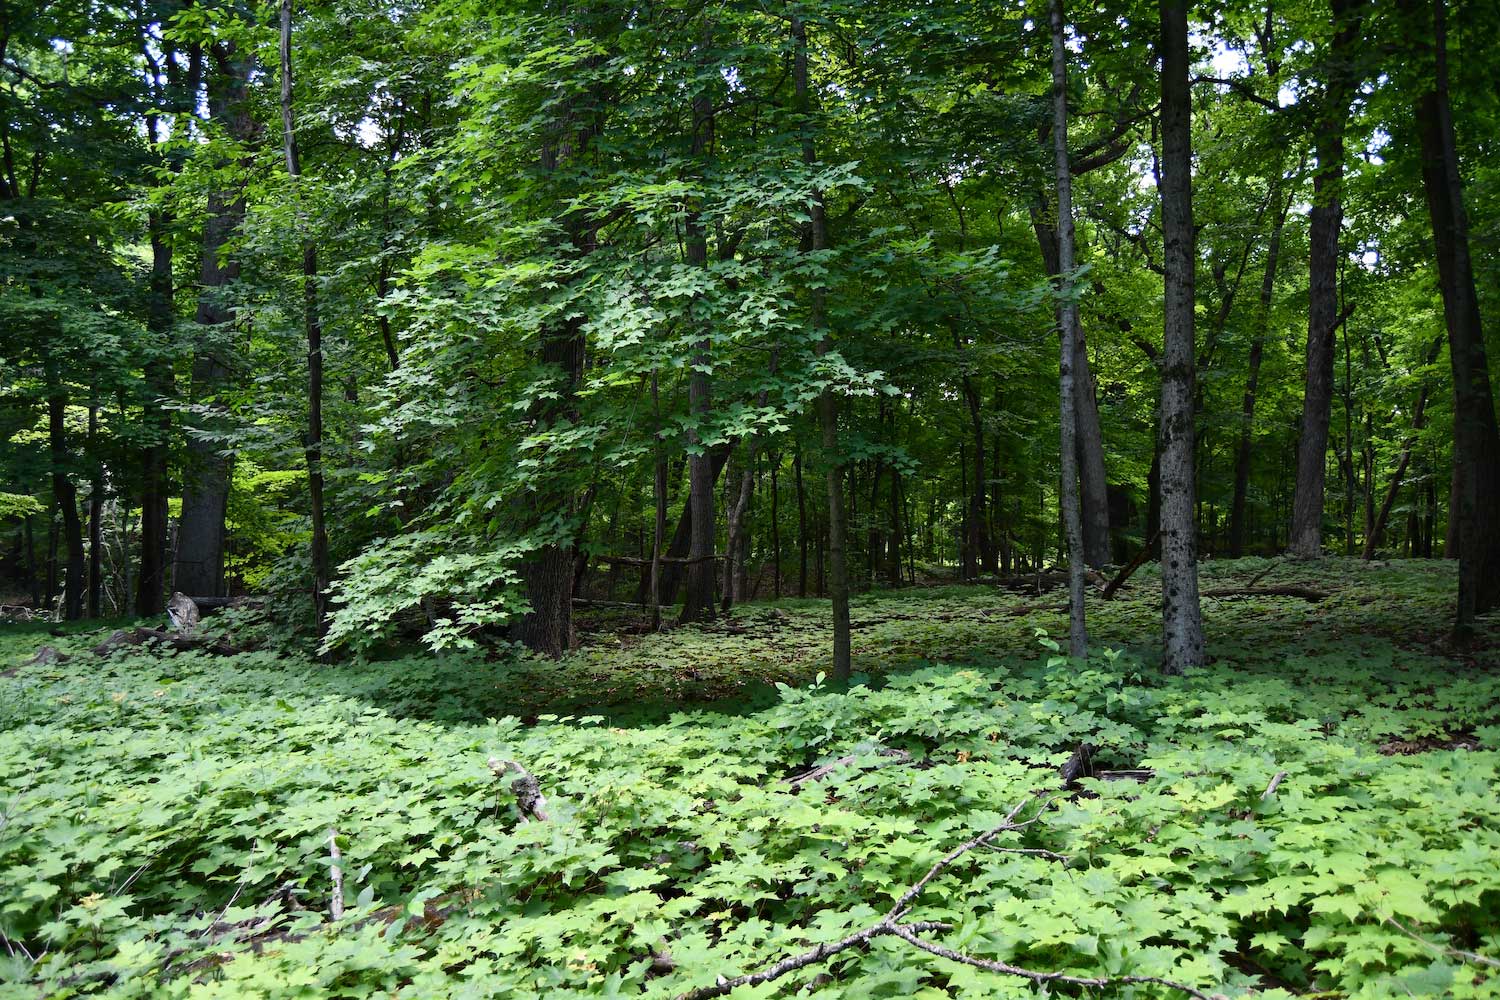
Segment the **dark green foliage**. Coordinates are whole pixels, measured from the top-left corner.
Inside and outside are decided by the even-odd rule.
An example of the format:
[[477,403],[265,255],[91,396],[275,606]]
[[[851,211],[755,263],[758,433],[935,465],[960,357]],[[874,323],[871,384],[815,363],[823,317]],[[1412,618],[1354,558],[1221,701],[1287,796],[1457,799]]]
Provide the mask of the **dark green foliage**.
[[[1025,652],[1033,626],[1062,624],[1054,609],[1016,614],[1037,600],[945,590],[869,599],[855,604],[856,663],[880,681],[841,693],[808,681],[795,650],[827,651],[825,614],[797,605],[747,611],[733,621],[743,634],[685,629],[624,649],[604,634],[561,664],[422,657],[329,668],[263,651],[227,659],[139,654],[20,669],[0,687],[4,827],[0,827],[0,930],[43,961],[9,958],[4,974],[16,995],[209,996],[428,996],[671,995],[836,937],[883,909],[941,855],[1035,791],[1056,789],[1055,769],[1080,741],[1096,745],[1095,769],[1153,768],[1148,782],[1083,780],[1085,795],[1056,797],[1037,823],[999,844],[1067,853],[1069,863],[994,851],[970,856],[925,892],[914,916],[955,923],[949,946],[1041,969],[1165,975],[1232,996],[1326,990],[1342,996],[1493,996],[1492,976],[1446,949],[1495,956],[1500,936],[1495,888],[1500,679],[1422,649],[1408,609],[1430,615],[1436,632],[1452,592],[1451,566],[1431,564],[1278,577],[1338,590],[1327,602],[1211,600],[1207,617],[1214,664],[1167,684],[1133,652],[1108,652],[1081,666]],[[881,941],[841,956],[820,996],[1031,996],[1030,988]],[[701,670],[710,680],[732,662],[784,685],[765,706],[740,715],[691,709],[632,723],[625,705]],[[490,755],[522,762],[539,778],[552,820],[522,826],[484,763]],[[1094,629],[1106,644],[1148,634],[1155,617],[1149,580],[1126,593]],[[599,705],[621,695],[609,717],[538,715],[548,675],[566,669]],[[330,827],[338,830],[348,910],[340,927],[327,925]],[[849,752],[869,755],[793,795],[781,779]],[[1206,587],[1242,581],[1265,567],[1252,561],[1205,567]],[[874,767],[877,745],[907,750],[921,765]],[[257,950],[221,937],[228,926],[259,927]],[[41,638],[29,629],[6,641],[14,663]],[[653,976],[650,957],[665,950],[676,971]],[[51,640],[75,653],[89,638]]]

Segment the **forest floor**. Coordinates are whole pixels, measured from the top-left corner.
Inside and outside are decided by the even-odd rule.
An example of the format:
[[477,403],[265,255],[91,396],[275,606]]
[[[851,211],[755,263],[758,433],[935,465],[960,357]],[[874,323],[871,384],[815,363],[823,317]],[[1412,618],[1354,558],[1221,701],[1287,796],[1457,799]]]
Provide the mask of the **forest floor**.
[[[752,604],[711,626],[642,633],[629,615],[587,615],[578,651],[558,663],[458,654],[327,665],[269,648],[227,657],[130,649],[103,660],[87,652],[99,635],[0,625],[0,996],[677,996],[875,926],[879,932],[734,997],[772,997],[815,983],[817,997],[1031,997],[1031,982],[921,949],[892,930],[900,920],[948,924],[912,935],[991,963],[1090,977],[1154,976],[1223,996],[1500,996],[1500,621],[1490,619],[1463,651],[1447,647],[1455,567],[1436,561],[1286,563],[1252,559],[1203,564],[1204,590],[1301,586],[1328,594],[1320,600],[1262,594],[1204,599],[1212,664],[1179,679],[1155,671],[1158,589],[1148,568],[1111,602],[1089,601],[1095,655],[1081,668],[1044,648],[1065,627],[1061,593],[1015,594],[985,586],[916,588],[863,595],[853,606],[856,685],[838,692],[821,681],[831,642],[825,601]],[[948,851],[999,823],[1013,806],[1026,823],[955,859],[896,921],[882,915]],[[516,760],[539,780],[545,821],[518,822],[519,800],[485,763]],[[1065,786],[1056,772],[1083,743],[1096,748],[1081,780]],[[1103,988],[1121,996],[1188,996],[1172,986],[1134,983]],[[72,657],[64,663],[25,663],[42,641]],[[788,780],[830,762],[818,779]]]

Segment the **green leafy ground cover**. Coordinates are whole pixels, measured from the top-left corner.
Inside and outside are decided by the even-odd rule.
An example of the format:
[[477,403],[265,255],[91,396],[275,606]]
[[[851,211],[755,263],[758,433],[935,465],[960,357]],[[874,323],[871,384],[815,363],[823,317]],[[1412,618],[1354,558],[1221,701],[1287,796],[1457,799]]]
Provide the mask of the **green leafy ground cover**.
[[[976,956],[1091,976],[1160,975],[1228,996],[1500,996],[1500,840],[1500,685],[1491,630],[1461,659],[1440,647],[1453,585],[1450,565],[1412,562],[1370,567],[1334,561],[1316,569],[1276,565],[1261,583],[1306,583],[1332,592],[1325,602],[1265,598],[1206,601],[1214,665],[1170,682],[1156,677],[1148,644],[1156,624],[1151,579],[1092,612],[1097,637],[1120,648],[1078,668],[1039,650],[1033,630],[1058,626],[1057,595],[1021,596],[969,588],[870,595],[856,606],[856,656],[870,683],[835,692],[813,681],[828,643],[817,604],[751,607],[719,627],[649,636],[593,631],[580,652],[558,664],[422,656],[332,667],[265,650],[227,658],[126,652],[104,662],[83,654],[62,665],[18,666],[45,635],[19,626],[1,641],[0,761],[0,996],[369,997],[674,996],[867,926],[952,846],[993,825],[1014,805],[1057,790],[1056,768],[1081,741],[1098,746],[1097,768],[1150,768],[1146,782],[1083,780],[1084,792],[1029,805],[1036,822],[995,842],[1068,856],[972,851],[926,888],[911,918],[952,923],[941,943]],[[934,957],[891,937],[735,997],[788,995],[811,983],[818,997],[998,997],[1035,995],[1032,985]],[[550,821],[518,824],[510,792],[485,767],[491,755],[523,762],[541,779]],[[330,827],[339,832],[347,914],[330,922]],[[785,777],[846,753],[857,758],[822,782],[791,790]],[[1264,562],[1206,565],[1205,587],[1248,581]],[[75,654],[97,639],[78,634],[49,641]],[[1121,996],[1173,996],[1160,986],[1103,990]],[[738,694],[735,713],[691,704]],[[880,746],[909,752],[913,766],[878,756]]]

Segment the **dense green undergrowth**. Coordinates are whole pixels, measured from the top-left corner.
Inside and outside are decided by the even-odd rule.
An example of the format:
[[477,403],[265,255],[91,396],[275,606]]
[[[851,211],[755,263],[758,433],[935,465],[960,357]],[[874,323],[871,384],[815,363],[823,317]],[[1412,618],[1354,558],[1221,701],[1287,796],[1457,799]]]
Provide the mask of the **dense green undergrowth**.
[[[1097,635],[1121,648],[1077,666],[1038,649],[1034,629],[1057,624],[1056,595],[1016,596],[972,589],[872,595],[856,606],[856,649],[871,682],[838,692],[816,682],[825,609],[807,602],[752,608],[717,628],[637,637],[600,631],[560,665],[421,656],[331,667],[267,650],[226,658],[134,652],[17,669],[0,687],[0,996],[532,997],[559,994],[668,996],[753,969],[870,923],[946,852],[1026,800],[1037,822],[995,843],[1066,854],[1068,861],[992,850],[969,853],[921,894],[912,919],[950,922],[943,944],[978,956],[1088,975],[1160,975],[1228,996],[1500,996],[1500,878],[1500,675],[1486,652],[1457,660],[1437,647],[1452,594],[1451,569],[1440,564],[1272,568],[1334,593],[1319,604],[1281,597],[1208,601],[1214,663],[1183,679],[1159,679],[1147,643],[1155,618],[1150,580],[1093,613]],[[997,997],[1034,995],[1034,987],[881,938],[819,966],[734,996],[782,996],[813,983],[816,997]],[[510,791],[485,766],[491,755],[525,763],[548,797],[549,822],[518,824]],[[1056,768],[1081,741],[1099,747],[1095,767],[1151,769],[1146,782],[1084,779],[1081,794],[1058,794]],[[670,704],[780,680],[790,683],[735,713]],[[347,914],[330,922],[330,829],[338,830]],[[811,764],[851,753],[856,760],[796,792],[783,780]],[[43,636],[21,629],[3,639],[4,669],[18,664]],[[1249,578],[1262,562],[1206,567],[1208,585]],[[544,714],[558,693],[601,706],[589,715]],[[1171,996],[1164,987],[1135,985],[1111,995]],[[879,747],[908,751],[913,765],[878,756]],[[89,637],[51,639],[76,654]]]

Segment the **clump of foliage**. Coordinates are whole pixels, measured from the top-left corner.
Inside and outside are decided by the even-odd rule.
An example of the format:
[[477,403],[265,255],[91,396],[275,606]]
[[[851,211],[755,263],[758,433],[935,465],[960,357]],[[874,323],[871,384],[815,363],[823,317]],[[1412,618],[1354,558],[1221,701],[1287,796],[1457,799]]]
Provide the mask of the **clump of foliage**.
[[[925,653],[958,662],[891,662],[869,682],[838,691],[793,667],[769,704],[736,714],[699,708],[643,715],[476,715],[530,704],[541,661],[484,662],[469,652],[333,667],[266,650],[227,658],[135,652],[18,669],[0,685],[0,932],[0,995],[347,997],[678,996],[867,926],[946,852],[1029,799],[1037,822],[994,841],[1003,850],[971,851],[925,889],[911,916],[954,925],[936,937],[953,950],[1027,967],[1094,976],[1157,975],[1228,996],[1497,996],[1500,946],[1500,804],[1500,675],[1381,639],[1331,643],[1328,622],[1400,625],[1391,610],[1405,587],[1420,607],[1423,582],[1404,566],[1317,611],[1302,601],[1225,606],[1210,619],[1215,664],[1169,680],[1132,652],[1106,652],[1081,665],[1055,656],[981,654],[974,641],[1012,648],[1038,623],[1022,598],[953,594],[875,597],[856,607],[856,622],[923,613]],[[816,994],[832,998],[1032,996],[1032,985],[953,963],[886,936],[787,979],[736,991],[734,997],[777,996],[825,971]],[[518,822],[512,792],[485,765],[490,757],[522,762],[548,799],[546,822]],[[687,628],[653,640],[659,670],[682,671],[727,633]],[[1056,770],[1081,742],[1095,745],[1094,771],[1139,769],[1144,782],[1086,777],[1063,793]],[[552,669],[588,671],[620,648],[604,636]],[[1150,627],[1146,592],[1114,619],[1117,635]],[[330,830],[336,831],[345,915],[332,922]],[[642,690],[663,675],[626,653],[617,662]],[[791,787],[786,777],[848,755],[824,780]],[[5,640],[6,659],[18,664],[38,634],[24,629]],[[54,640],[74,654],[94,640],[77,635]],[[1173,996],[1147,984],[1119,995]],[[797,631],[796,604],[777,612]]]

